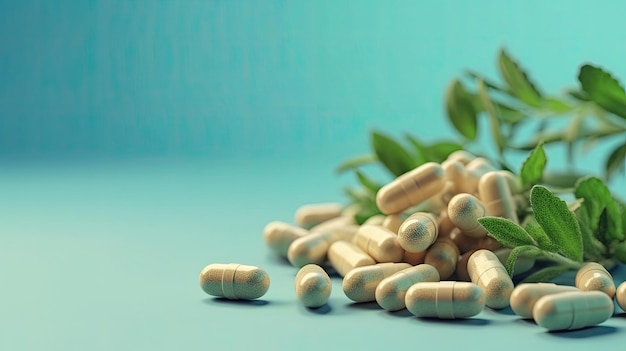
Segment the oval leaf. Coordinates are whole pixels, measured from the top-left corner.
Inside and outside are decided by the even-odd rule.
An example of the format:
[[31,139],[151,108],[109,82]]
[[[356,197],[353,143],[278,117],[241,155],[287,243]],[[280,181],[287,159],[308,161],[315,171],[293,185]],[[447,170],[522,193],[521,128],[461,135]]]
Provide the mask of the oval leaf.
[[403,174],[411,170],[416,167],[416,163],[411,156],[402,146],[392,139],[374,130],[371,135],[371,139],[372,147],[375,152],[377,157],[380,161],[393,175],[398,176]]
[[558,248],[558,252],[571,259],[576,261],[581,262],[583,257],[583,248],[581,231],[577,221],[572,212],[568,209],[567,204],[543,186],[535,185],[531,190],[530,201],[536,220],[551,240]]
[[536,244],[531,236],[521,227],[507,218],[487,216],[478,219],[478,221],[489,233],[489,235],[495,238],[499,242],[505,246],[510,248],[514,248],[518,246],[529,245],[536,246]]
[[548,236],[538,223],[534,220],[529,220],[526,224],[525,229],[528,234],[537,242],[537,246],[543,250],[553,252],[557,249]]
[[499,51],[498,65],[500,73],[503,79],[508,85],[512,93],[520,100],[531,106],[538,107],[542,107],[542,97],[539,91],[529,79],[527,75],[503,48]]
[[474,140],[477,135],[477,129],[476,112],[472,101],[469,95],[459,80],[456,79],[451,82],[446,92],[445,101],[446,112],[450,121],[457,131],[469,140]]
[[590,99],[605,110],[625,119],[626,119],[626,93],[622,85],[607,72],[598,67],[587,64],[581,67],[578,78],[582,88],[582,90],[586,92]]
[[585,207],[588,218],[587,223],[592,232],[598,232],[602,212],[606,211],[606,231],[598,234],[604,235],[608,238],[615,239],[620,241],[624,240],[624,234],[622,230],[622,221],[620,207],[619,203],[615,200],[607,186],[599,179],[595,177],[587,177],[578,181],[574,193],[576,197],[584,200],[581,207]]
[[624,144],[615,148],[611,153],[606,162],[605,166],[605,170],[607,179],[610,179],[612,175],[618,171],[625,173],[626,171],[626,142]]
[[520,172],[520,178],[522,183],[525,187],[529,188],[533,185],[541,181],[543,173],[547,160],[545,152],[543,146],[543,144],[539,144],[528,156],[522,165]]

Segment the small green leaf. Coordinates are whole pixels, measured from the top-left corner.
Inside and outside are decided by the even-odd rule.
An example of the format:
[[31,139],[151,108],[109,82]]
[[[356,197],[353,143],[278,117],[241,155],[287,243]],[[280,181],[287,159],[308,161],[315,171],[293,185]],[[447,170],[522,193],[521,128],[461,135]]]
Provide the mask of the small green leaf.
[[520,176],[522,185],[528,188],[537,183],[541,181],[543,173],[547,160],[545,152],[543,148],[543,144],[539,144],[528,156],[522,165],[520,172]]
[[360,171],[355,169],[355,173],[359,181],[365,188],[369,190],[375,194],[381,187],[381,185],[377,184],[374,182],[368,177]]
[[427,152],[429,156],[428,161],[440,163],[446,160],[449,155],[453,152],[463,149],[462,145],[454,142],[444,141],[440,141],[427,146]]
[[408,152],[398,143],[389,137],[379,132],[373,131],[371,134],[371,139],[372,147],[375,152],[377,157],[380,161],[393,175],[398,176],[403,174],[415,168],[416,164],[414,160]]
[[451,82],[446,92],[445,99],[445,105],[448,118],[457,131],[467,139],[472,140],[476,139],[477,133],[477,127],[476,112],[474,104],[469,95],[459,80],[456,79]]
[[490,118],[490,123],[492,135],[497,147],[499,152],[502,153],[503,150],[506,143],[501,133],[501,130],[499,124],[499,112],[487,93],[485,86],[483,81],[479,80],[477,83],[478,95],[485,110]]
[[511,57],[507,53],[504,49],[501,49],[499,53],[498,64],[499,70],[502,77],[507,83],[511,91],[516,97],[530,106],[541,107],[542,103],[542,96],[536,87],[532,84],[527,75]]
[[567,113],[568,112],[572,110],[572,108],[570,105],[563,101],[555,98],[548,98],[544,100],[543,101],[543,107],[554,113],[559,114]]
[[530,245],[521,245],[523,246],[518,246],[512,249],[511,253],[509,255],[505,264],[505,267],[510,277],[513,277],[515,265],[516,261],[520,254],[533,252],[537,255],[540,251],[536,246]]
[[583,243],[584,253],[584,259],[589,260],[596,261],[602,258],[603,253],[606,251],[606,247],[595,237],[592,230],[589,225],[589,215],[586,207],[581,206],[574,212],[578,221],[581,232],[582,239]]
[[570,269],[564,266],[550,266],[552,267],[547,267],[539,270],[530,275],[524,279],[521,283],[531,283],[544,282],[548,282],[553,279],[566,272]]
[[595,177],[587,177],[578,181],[574,192],[575,197],[585,199],[581,207],[585,207],[588,215],[588,224],[593,233],[599,230],[598,226],[602,212],[606,209],[607,214],[606,231],[606,238],[609,238],[620,241],[624,240],[624,234],[622,228],[622,222],[620,204],[615,200],[607,186],[599,179]]
[[576,261],[581,262],[583,257],[583,247],[581,233],[578,223],[572,212],[568,209],[567,204],[543,186],[535,185],[531,190],[530,202],[537,222],[548,235],[553,243],[559,248],[558,252],[571,259]]
[[499,112],[498,116],[500,120],[506,123],[512,124],[516,124],[520,122],[526,118],[526,115],[518,110],[508,106],[501,103],[494,102],[494,105]]
[[556,252],[557,249],[548,236],[538,223],[534,220],[529,220],[526,224],[525,229],[528,234],[533,238],[536,243],[537,241],[537,246],[543,250],[551,252]]
[[537,245],[529,234],[521,227],[508,219],[497,217],[488,216],[479,218],[478,221],[489,233],[489,235],[493,237],[503,245],[510,248],[514,248],[518,246],[529,245],[535,246]]
[[353,169],[363,165],[377,162],[378,158],[374,155],[369,154],[367,155],[363,155],[354,157],[345,161],[338,166],[335,171],[337,173],[341,173],[351,169]]
[[605,110],[623,118],[626,119],[626,93],[622,85],[607,72],[598,67],[587,64],[581,67],[578,78],[582,88],[594,102]]
[[465,73],[467,76],[472,78],[476,80],[482,80],[487,88],[502,92],[504,93],[511,94],[505,87],[502,87],[495,83],[487,79],[481,75],[475,72],[470,70],[466,70]]
[[611,153],[606,162],[605,169],[607,179],[610,179],[615,172],[619,171],[623,174],[626,173],[626,142],[624,144],[615,148]]

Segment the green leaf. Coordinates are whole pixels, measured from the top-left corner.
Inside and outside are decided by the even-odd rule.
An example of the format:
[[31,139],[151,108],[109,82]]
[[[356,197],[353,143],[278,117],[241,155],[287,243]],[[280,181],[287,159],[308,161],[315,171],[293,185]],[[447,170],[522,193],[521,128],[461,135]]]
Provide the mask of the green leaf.
[[571,259],[576,261],[581,262],[583,257],[583,247],[581,233],[578,223],[572,212],[568,209],[567,204],[543,186],[535,185],[531,190],[530,202],[537,222],[548,235],[553,243],[558,247],[558,252]]
[[622,228],[622,219],[620,205],[615,199],[606,185],[599,179],[595,177],[586,177],[577,182],[574,193],[575,197],[584,199],[582,206],[586,209],[588,216],[588,223],[592,232],[597,232],[602,212],[606,209],[607,214],[606,231],[606,237],[620,241],[624,240],[624,234]]
[[341,173],[351,169],[353,169],[363,165],[377,162],[378,158],[374,155],[369,154],[367,155],[363,155],[354,157],[345,161],[338,166],[335,171],[337,173]]
[[537,246],[543,250],[551,252],[555,252],[557,249],[548,236],[538,223],[534,220],[529,220],[526,224],[525,229],[528,234],[533,238],[536,243],[537,241]]
[[626,119],[626,92],[621,84],[607,72],[598,67],[587,64],[581,67],[579,73],[578,78],[582,88],[586,92],[590,99],[605,110],[625,119]]
[[578,100],[586,102],[586,101],[590,101],[589,97],[584,91],[576,90],[567,90],[566,93],[570,96]]
[[418,166],[429,161],[429,155],[427,147],[418,139],[414,136],[413,136],[408,133],[404,135],[414,148],[415,152],[413,153],[415,162],[417,166]]
[[359,181],[365,188],[369,190],[375,194],[382,186],[374,182],[359,170],[355,170],[355,173]]
[[539,144],[528,156],[525,161],[524,161],[520,170],[520,178],[523,186],[528,188],[533,185],[541,181],[543,173],[547,160],[545,152],[543,146],[543,144]]
[[606,178],[610,179],[612,175],[619,171],[623,174],[626,173],[626,142],[624,144],[615,148],[611,153],[606,162],[605,166]]
[[505,264],[505,267],[510,277],[513,277],[514,272],[515,264],[519,255],[526,252],[530,253],[531,252],[537,254],[541,251],[535,246],[531,245],[521,245],[523,246],[518,246],[512,249],[511,253],[509,255]]
[[494,105],[499,112],[498,116],[500,120],[506,123],[512,124],[516,124],[520,122],[526,118],[526,115],[518,110],[508,106],[501,103],[494,102]]
[[554,98],[548,98],[543,100],[543,108],[544,108],[554,113],[559,114],[566,113],[572,110],[572,106],[561,100]]
[[510,248],[514,248],[518,246],[529,245],[537,246],[537,245],[529,234],[521,227],[508,219],[500,217],[486,216],[478,219],[478,221],[489,233],[489,235],[493,237],[503,245]]
[[465,73],[468,76],[476,80],[482,80],[487,88],[491,89],[505,93],[510,94],[510,90],[509,92],[505,87],[502,87],[495,83],[487,79],[481,75],[475,72],[470,70],[466,70]]
[[499,70],[502,77],[507,83],[512,93],[520,100],[531,106],[538,107],[542,107],[542,96],[536,87],[532,84],[527,75],[511,57],[507,53],[504,49],[501,49],[499,53],[498,64]]
[[606,247],[595,237],[592,230],[589,225],[589,217],[586,206],[581,206],[574,212],[577,219],[578,220],[582,238],[584,251],[584,257],[586,260],[597,261],[602,258],[603,253],[606,251]]
[[530,275],[524,279],[521,283],[531,283],[544,282],[548,282],[553,279],[566,272],[570,269],[564,266],[550,266],[552,267],[547,267],[539,270]]
[[445,105],[448,118],[457,131],[467,139],[472,140],[476,139],[477,133],[477,122],[476,118],[477,113],[475,109],[474,104],[470,96],[459,80],[455,79],[451,83],[448,88],[445,95]]
[[449,155],[453,152],[463,149],[463,146],[457,143],[446,141],[440,141],[427,146],[427,152],[429,156],[428,161],[440,163],[446,160]]
[[396,177],[405,173],[415,168],[416,167],[416,163],[409,153],[398,143],[389,137],[379,132],[373,131],[371,134],[371,139],[372,147],[377,157],[384,166]]
[[481,102],[485,110],[490,118],[490,123],[492,135],[498,149],[501,154],[506,144],[505,140],[502,136],[499,124],[499,112],[496,107],[493,103],[488,95],[483,81],[479,80],[477,81],[478,88],[478,94]]

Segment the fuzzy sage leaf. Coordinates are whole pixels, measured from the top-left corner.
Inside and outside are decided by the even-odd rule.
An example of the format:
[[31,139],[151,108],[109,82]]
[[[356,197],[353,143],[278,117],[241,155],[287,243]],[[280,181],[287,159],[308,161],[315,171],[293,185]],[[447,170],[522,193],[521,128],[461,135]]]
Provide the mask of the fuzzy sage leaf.
[[536,246],[530,245],[524,245],[513,248],[509,255],[505,264],[505,267],[510,277],[513,277],[515,265],[518,258],[520,254],[527,253],[532,253],[536,256],[540,255],[540,250]]
[[533,185],[540,181],[541,181],[547,160],[545,152],[543,146],[543,144],[539,144],[528,156],[522,165],[520,172],[520,176],[523,186],[530,188]]
[[594,102],[605,110],[625,119],[626,119],[626,92],[619,82],[607,72],[598,67],[587,64],[581,67],[579,73],[578,78],[582,88],[590,98]]
[[533,239],[522,227],[507,219],[500,217],[485,216],[478,219],[478,222],[488,231],[490,236],[494,237],[499,242],[506,247],[513,248],[520,246],[528,245],[537,246]]

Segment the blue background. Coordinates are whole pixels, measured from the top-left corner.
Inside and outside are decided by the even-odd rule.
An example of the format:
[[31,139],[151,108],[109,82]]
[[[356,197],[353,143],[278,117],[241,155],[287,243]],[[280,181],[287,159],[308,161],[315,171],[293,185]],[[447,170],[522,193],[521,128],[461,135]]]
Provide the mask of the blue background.
[[[486,309],[476,323],[431,323],[352,306],[341,292],[340,280],[335,280],[330,314],[318,315],[299,307],[292,291],[294,270],[272,257],[262,245],[261,230],[271,220],[291,221],[296,207],[307,202],[344,201],[339,188],[354,181],[350,176],[335,176],[331,170],[343,159],[369,151],[367,133],[374,127],[397,137],[407,130],[427,140],[458,137],[444,117],[443,92],[450,80],[469,68],[496,78],[496,52],[504,45],[544,91],[556,93],[565,86],[575,86],[578,67],[583,61],[601,65],[626,82],[626,47],[624,43],[626,3],[619,1],[247,1],[152,0],[70,1],[0,1],[0,273],[2,288],[0,350],[136,349],[198,349],[273,345],[280,349],[330,347],[357,346],[363,350],[391,345],[399,347],[412,335],[456,347],[501,335],[500,343],[516,340],[514,347],[527,348],[536,345],[586,350],[591,342],[620,340],[626,327],[622,313],[604,327],[572,334],[547,334],[534,325]],[[205,296],[196,283],[200,269],[213,262],[238,262],[264,266],[273,280],[264,305],[229,304]],[[598,174],[610,142],[576,163],[581,172]],[[565,166],[563,151],[551,150],[549,167]],[[626,194],[623,175],[611,184],[616,193]],[[488,149],[485,127],[481,138]],[[623,266],[616,271],[623,281]]]

